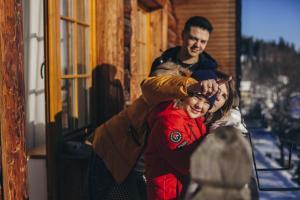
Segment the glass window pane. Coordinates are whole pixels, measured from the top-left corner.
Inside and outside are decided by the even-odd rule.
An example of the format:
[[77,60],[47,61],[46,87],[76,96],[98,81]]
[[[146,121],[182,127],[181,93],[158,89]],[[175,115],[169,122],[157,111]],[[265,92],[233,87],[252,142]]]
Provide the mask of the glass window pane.
[[87,79],[78,79],[78,106],[79,104],[78,111],[78,126],[81,127],[86,125],[90,123],[90,106],[89,89],[87,86]]
[[61,15],[67,17],[73,18],[74,3],[73,0],[61,0],[60,3],[61,1],[60,5]]
[[74,63],[73,59],[74,55],[74,46],[73,44],[74,40],[73,31],[74,25],[71,23],[61,20],[61,28],[60,33],[61,31],[60,38],[61,59],[61,71],[63,75],[67,74],[71,74],[73,73]]
[[78,25],[77,28],[77,66],[78,74],[88,73],[89,71],[88,66],[89,68],[89,48],[88,31],[88,27],[86,27]]
[[88,14],[89,0],[75,0],[76,6],[76,20],[78,20],[83,22],[88,23],[89,19],[88,18]]
[[64,130],[69,129],[73,129],[77,127],[78,121],[77,116],[76,118],[75,107],[76,103],[75,100],[76,96],[75,91],[75,81],[71,79],[63,79],[62,82],[62,127]]
[[[63,79],[62,82],[62,128],[65,130],[70,130],[82,127],[90,123],[90,103],[89,88],[87,87],[87,83],[88,79]],[[78,85],[76,90],[76,84]]]

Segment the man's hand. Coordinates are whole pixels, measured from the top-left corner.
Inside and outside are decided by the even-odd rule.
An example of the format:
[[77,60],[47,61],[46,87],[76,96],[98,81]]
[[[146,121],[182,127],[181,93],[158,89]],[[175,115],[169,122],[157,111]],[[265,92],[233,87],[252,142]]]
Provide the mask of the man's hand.
[[211,79],[207,80],[204,80],[200,82],[200,84],[202,87],[202,93],[203,95],[212,96],[217,93],[218,89],[218,85],[219,86],[216,81],[217,80]]
[[200,94],[209,96],[209,97],[214,95],[217,94],[217,99],[221,98],[220,97],[220,95],[218,95],[218,91],[220,90],[219,86],[231,80],[232,80],[232,76],[229,76],[225,79],[221,79],[217,81],[213,79],[206,80],[200,81],[197,83],[190,85],[187,89],[189,94]]
[[[227,82],[231,81],[232,80],[232,76],[229,76],[225,79],[221,79],[217,81],[218,86],[219,86],[226,83]],[[218,101],[221,100],[222,96],[221,98],[221,92],[220,88],[218,88],[218,92],[216,94],[216,98]]]
[[216,81],[213,79],[209,79],[211,80],[205,80],[191,85],[187,87],[188,93],[193,94],[200,94],[204,95],[211,96],[217,93],[218,89],[218,85]]

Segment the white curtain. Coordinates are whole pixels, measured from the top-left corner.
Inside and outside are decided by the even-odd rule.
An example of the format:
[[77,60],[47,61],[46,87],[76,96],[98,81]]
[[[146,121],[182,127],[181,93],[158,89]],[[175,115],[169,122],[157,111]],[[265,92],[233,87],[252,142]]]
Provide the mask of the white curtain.
[[[23,20],[24,28],[25,69],[25,86],[26,108],[26,138],[27,150],[32,148],[40,145],[45,144],[45,86],[44,79],[41,78],[41,67],[44,60],[44,23],[43,4],[43,0],[29,0],[23,1],[24,13],[24,22]],[[44,71],[43,74],[44,77]]]

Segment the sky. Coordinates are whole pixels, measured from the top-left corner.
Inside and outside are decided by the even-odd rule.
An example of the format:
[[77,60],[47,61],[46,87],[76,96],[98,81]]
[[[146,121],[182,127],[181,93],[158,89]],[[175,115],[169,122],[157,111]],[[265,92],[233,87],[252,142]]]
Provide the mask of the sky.
[[251,36],[258,39],[263,39],[267,41],[271,41],[274,40],[278,42],[280,36],[286,41],[290,43],[294,43],[296,50],[300,52],[300,0],[242,0],[242,35],[247,36]]

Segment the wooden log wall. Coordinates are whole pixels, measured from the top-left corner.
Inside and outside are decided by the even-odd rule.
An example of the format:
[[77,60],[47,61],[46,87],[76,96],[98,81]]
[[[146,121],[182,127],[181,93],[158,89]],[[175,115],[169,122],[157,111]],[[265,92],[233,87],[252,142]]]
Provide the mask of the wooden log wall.
[[137,33],[138,29],[137,20],[137,11],[139,5],[151,11],[150,22],[152,29],[156,31],[156,32],[149,33],[156,36],[151,39],[151,54],[155,57],[161,54],[161,52],[166,50],[167,48],[175,46],[178,42],[179,38],[177,32],[177,19],[175,15],[174,7],[171,0],[124,0],[124,22],[125,28],[124,32],[125,36],[124,46],[125,66],[125,92],[129,92],[129,97],[127,100],[131,102],[136,99],[139,95],[139,83],[137,75],[138,74],[137,57]]
[[168,48],[173,47],[177,45],[178,45],[180,37],[177,30],[178,28],[178,21],[177,17],[175,13],[174,5],[171,1],[167,1],[168,5],[168,37]]
[[26,185],[26,161],[25,138],[25,97],[24,74],[24,58],[22,20],[22,1],[18,0],[1,0],[0,3],[0,103],[1,147],[3,168],[2,168],[4,192],[4,199],[9,200],[20,200],[27,199],[28,197]]
[[178,19],[178,32],[180,35],[185,23],[191,16],[199,15],[208,18],[211,22],[214,28],[213,33],[211,34],[209,42],[206,49],[218,62],[221,66],[221,70],[234,76],[236,75],[237,49],[236,47],[237,43],[237,16],[236,12],[237,0],[174,0],[175,12]]
[[136,23],[135,22],[135,18],[132,16],[136,14],[137,9],[137,5],[136,0],[124,0],[124,67],[125,71],[124,76],[124,84],[125,98],[128,103],[133,99],[137,99],[137,94],[134,93],[134,89],[132,92],[131,89],[131,85],[133,85],[137,84],[135,76],[131,76],[132,73],[136,73],[136,46],[135,42],[133,42],[132,38],[135,38],[135,31],[136,27],[131,25]]
[[117,71],[116,78],[120,80],[123,84],[124,70],[124,9],[124,2],[119,0],[103,0],[99,1],[96,1],[96,61],[96,65],[100,66],[103,64],[107,64],[114,65]]

